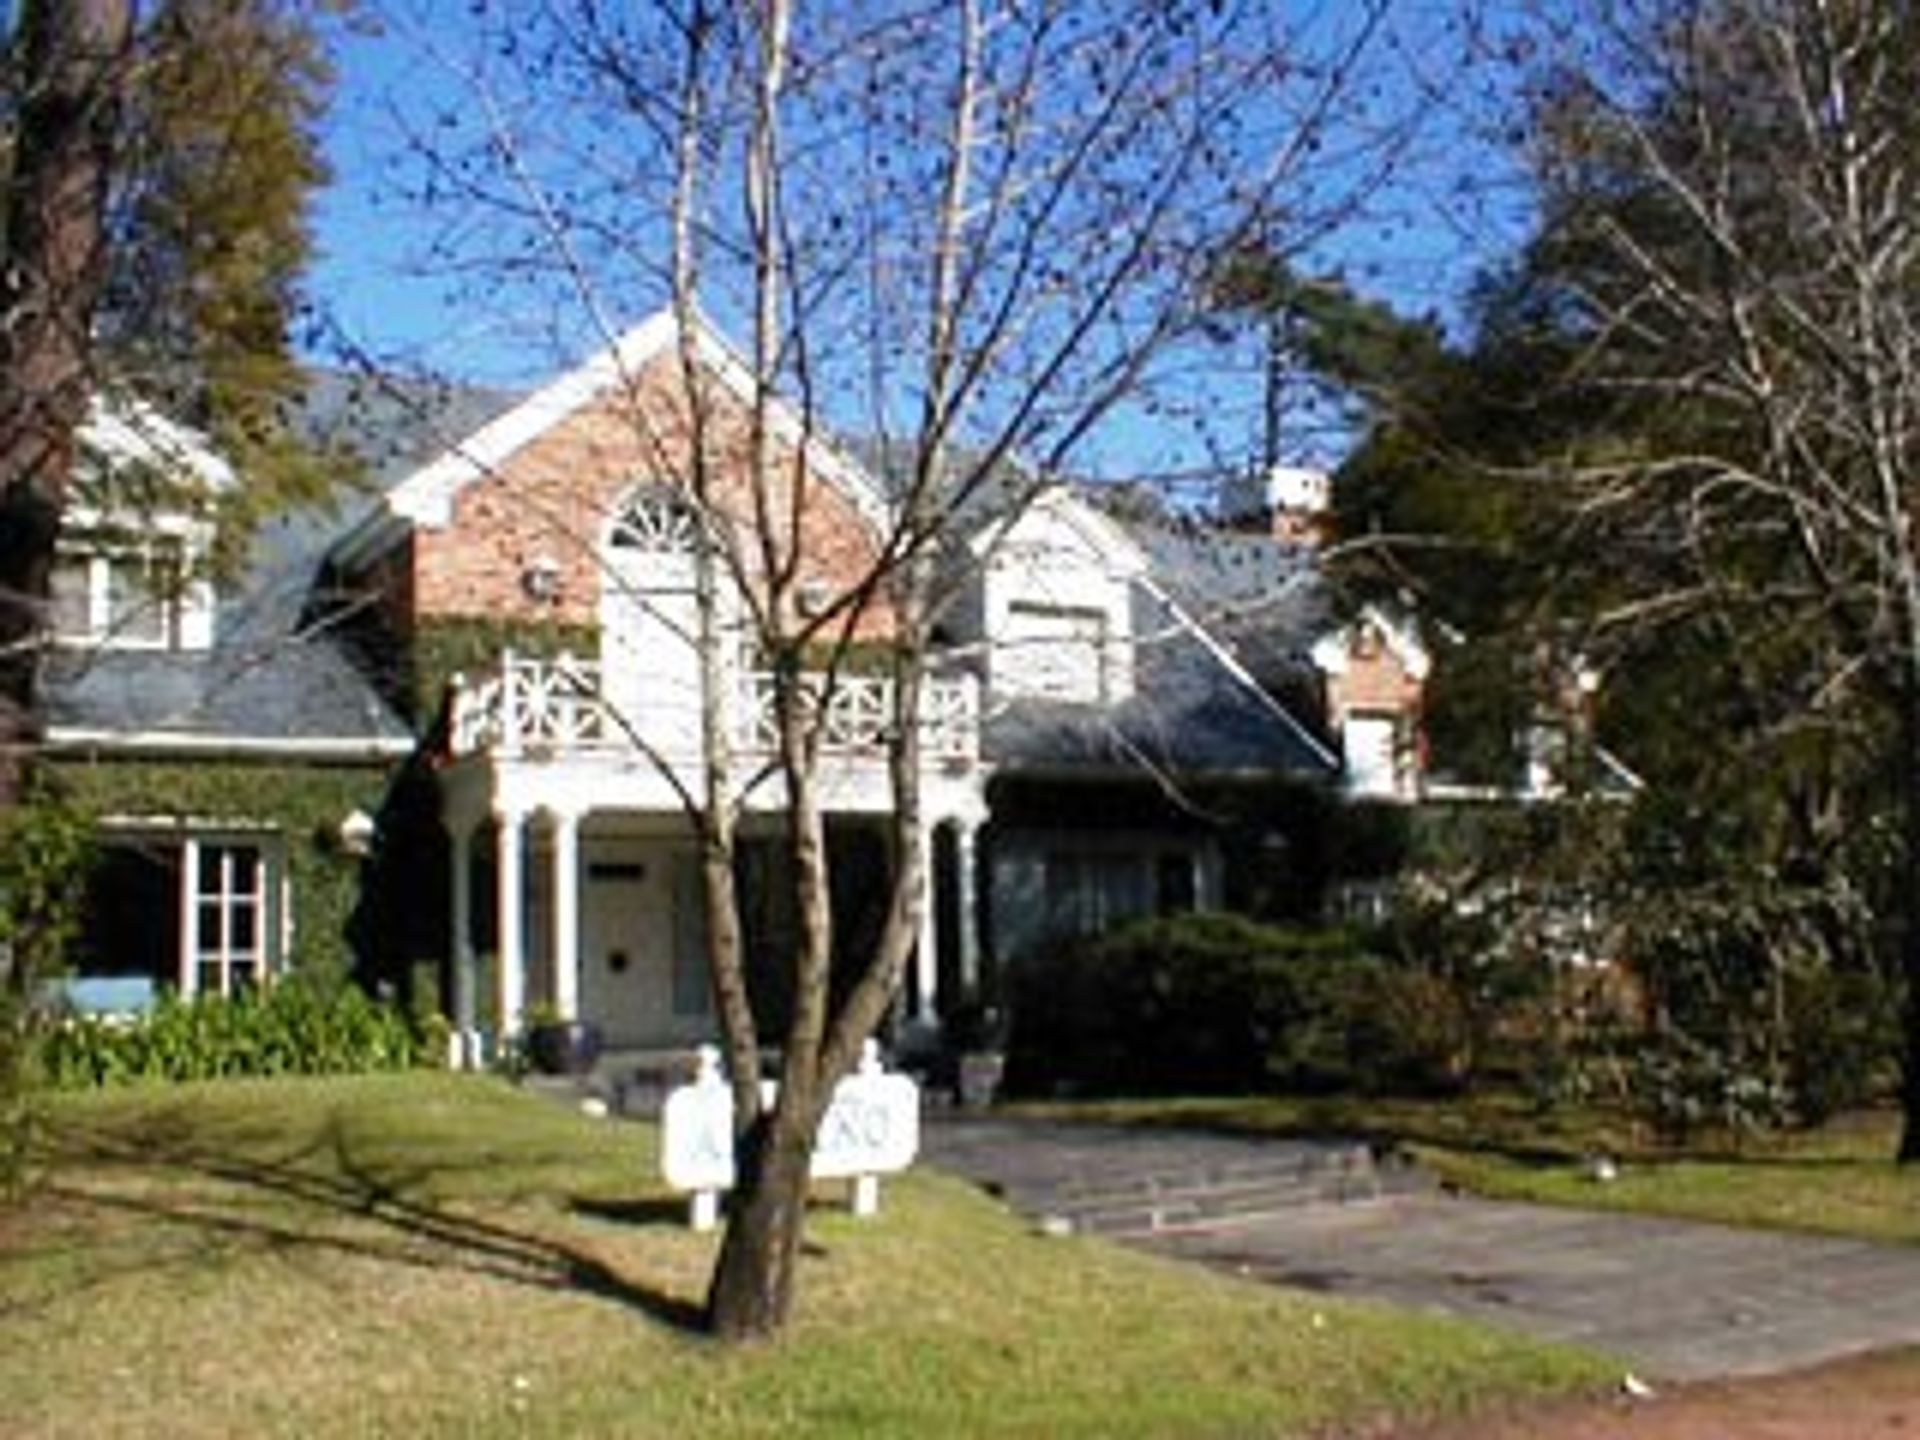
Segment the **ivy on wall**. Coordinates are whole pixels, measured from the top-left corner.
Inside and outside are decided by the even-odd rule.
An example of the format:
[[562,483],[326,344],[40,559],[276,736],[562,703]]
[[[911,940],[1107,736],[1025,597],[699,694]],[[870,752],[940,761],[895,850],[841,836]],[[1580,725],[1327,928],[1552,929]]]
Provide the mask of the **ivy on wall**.
[[381,765],[322,766],[229,762],[171,762],[59,758],[44,766],[68,806],[92,823],[109,816],[162,816],[209,823],[273,824],[284,837],[292,898],[293,932],[291,963],[313,978],[345,977],[353,967],[348,938],[361,893],[361,862],[341,852],[336,838],[340,821],[357,808],[374,815],[382,810],[392,771]]
[[510,649],[527,657],[548,659],[567,651],[581,659],[597,658],[599,651],[599,627],[551,620],[532,621],[485,618],[441,618],[420,623],[411,640],[412,712],[424,721],[438,715],[446,689],[455,674],[482,675],[494,667],[502,651]]

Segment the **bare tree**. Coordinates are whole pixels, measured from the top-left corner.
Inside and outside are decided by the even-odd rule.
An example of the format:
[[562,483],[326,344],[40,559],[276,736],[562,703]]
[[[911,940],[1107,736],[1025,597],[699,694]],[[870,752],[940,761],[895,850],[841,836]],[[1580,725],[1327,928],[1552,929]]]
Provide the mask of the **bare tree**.
[[[1914,531],[1920,436],[1920,122],[1910,84],[1920,33],[1907,7],[1848,0],[1725,0],[1697,5],[1610,7],[1569,32],[1580,48],[1547,78],[1539,137],[1546,219],[1532,261],[1561,297],[1553,316],[1580,342],[1571,380],[1615,405],[1612,433],[1585,447],[1574,465],[1583,520],[1620,560],[1600,628],[1645,641],[1680,621],[1699,621],[1721,638],[1723,673],[1779,725],[1844,733],[1881,766],[1875,799],[1853,821],[1865,830],[1889,824],[1903,839],[1882,922],[1898,935],[1907,991],[1902,1161],[1920,1160],[1920,628],[1920,550]],[[1793,635],[1791,669],[1773,659]]]
[[[435,195],[491,216],[485,246],[450,225],[446,255],[487,288],[522,280],[590,338],[611,340],[614,315],[665,297],[680,320],[680,391],[670,404],[628,376],[632,429],[685,486],[702,517],[697,624],[705,669],[702,778],[680,792],[702,847],[712,972],[735,1099],[739,1182],[707,1305],[713,1330],[732,1339],[777,1332],[790,1313],[814,1136],[834,1086],[889,1011],[923,925],[923,698],[936,627],[961,593],[948,553],[962,530],[1010,515],[1115,424],[1150,427],[1152,406],[1195,353],[1215,259],[1256,237],[1277,255],[1305,255],[1358,215],[1401,151],[1418,96],[1377,80],[1388,7],[981,0],[800,6],[790,1],[679,0],[649,8],[551,7],[536,27],[518,11],[462,55],[440,54],[466,83],[461,102],[418,133],[415,154]],[[883,930],[846,985],[829,984],[834,941],[821,762],[827,716],[853,646],[879,638],[890,674],[890,868]],[[759,1033],[732,884],[742,797],[763,783],[778,786],[796,918],[790,1019],[778,1036]],[[865,435],[889,493],[861,570],[801,603],[822,539],[808,518],[824,488],[829,431]],[[746,773],[731,740],[716,637],[741,628],[772,672],[772,773]],[[745,409],[719,395],[695,338],[707,316],[744,335]],[[764,1104],[758,1081],[765,1049],[779,1050],[777,1098]],[[477,120],[472,149],[447,137]]]

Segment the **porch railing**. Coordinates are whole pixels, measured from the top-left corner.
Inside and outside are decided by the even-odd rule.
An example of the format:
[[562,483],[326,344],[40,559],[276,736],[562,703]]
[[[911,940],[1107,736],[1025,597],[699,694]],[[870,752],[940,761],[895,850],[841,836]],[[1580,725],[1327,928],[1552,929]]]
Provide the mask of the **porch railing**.
[[473,681],[456,675],[452,706],[450,746],[454,756],[487,752],[511,755],[609,748],[617,743],[621,731],[603,697],[598,663],[563,654],[551,660],[523,658],[505,651],[496,672]]
[[[882,755],[893,731],[894,681],[886,677],[838,675],[829,691],[825,674],[802,674],[799,693],[812,705],[825,705],[821,717],[823,753]],[[928,760],[971,761],[977,758],[979,734],[978,686],[972,676],[947,679],[928,677],[922,686],[920,726],[923,755]],[[755,671],[742,677],[741,707],[736,716],[735,743],[742,751],[770,753],[777,743],[776,676]]]
[[[638,748],[605,696],[600,663],[563,654],[550,660],[522,657],[508,651],[493,673],[474,678],[455,676],[449,742],[451,755],[548,756]],[[829,690],[825,675],[802,675],[802,693],[818,704],[824,699],[822,753],[838,757],[883,757],[893,724],[893,682],[885,677],[841,675]],[[921,696],[922,748],[927,761],[974,762],[979,754],[979,706],[977,682],[970,676],[926,679]],[[764,671],[742,674],[731,717],[735,749],[742,754],[769,754],[777,741],[775,676]]]

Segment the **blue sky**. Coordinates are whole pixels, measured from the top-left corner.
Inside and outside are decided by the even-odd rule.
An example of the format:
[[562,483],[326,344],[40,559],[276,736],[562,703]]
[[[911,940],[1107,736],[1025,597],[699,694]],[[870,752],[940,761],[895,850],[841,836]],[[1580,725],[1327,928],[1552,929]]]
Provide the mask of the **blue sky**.
[[[337,180],[319,202],[316,219],[321,255],[308,287],[322,310],[352,342],[385,363],[417,366],[464,380],[519,385],[551,373],[586,344],[523,307],[494,304],[487,280],[453,272],[435,258],[436,243],[465,223],[453,212],[424,213],[395,183],[395,165],[405,146],[404,114],[414,125],[443,110],[452,126],[467,103],[451,66],[466,62],[471,7],[448,0],[387,0],[373,7],[383,32],[344,34],[337,48],[340,86],[325,137]],[[1382,32],[1380,86],[1398,111],[1414,96],[1425,117],[1394,173],[1369,199],[1366,215],[1318,248],[1315,268],[1340,271],[1358,288],[1406,310],[1456,320],[1458,296],[1478,265],[1513,239],[1518,225],[1509,161],[1476,133],[1487,117],[1498,75],[1476,68],[1460,45],[1458,7],[1405,1],[1392,8]],[[1191,379],[1173,382],[1171,394],[1190,384],[1191,402],[1229,448],[1257,428],[1258,346],[1250,338],[1195,357]],[[1122,473],[1154,438],[1149,417],[1122,415],[1112,434],[1092,445],[1089,466]],[[1341,430],[1300,425],[1288,458],[1326,461],[1337,457]]]

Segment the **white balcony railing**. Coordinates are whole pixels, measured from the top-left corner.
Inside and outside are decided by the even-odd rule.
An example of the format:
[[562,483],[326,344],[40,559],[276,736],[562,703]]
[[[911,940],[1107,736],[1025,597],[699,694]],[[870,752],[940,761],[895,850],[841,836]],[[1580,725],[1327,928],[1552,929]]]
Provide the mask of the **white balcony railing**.
[[471,681],[456,675],[452,709],[450,747],[455,756],[488,752],[509,755],[608,748],[619,742],[620,730],[602,696],[599,664],[563,654],[552,660],[527,659],[507,651],[496,673]]
[[[449,751],[454,756],[551,757],[641,748],[606,699],[600,664],[564,654],[548,661],[505,653],[496,672],[476,679],[455,676]],[[831,756],[883,758],[893,722],[893,686],[890,678],[840,675],[829,692],[824,675],[802,676],[806,694],[824,698],[822,753]],[[979,709],[977,683],[969,675],[953,679],[927,679],[921,695],[923,755],[930,762],[973,762],[979,754]],[[741,754],[769,754],[777,741],[774,675],[754,671],[742,676],[732,716],[734,745]]]
[[[808,674],[801,677],[802,692],[817,706],[824,695],[822,751],[827,754],[883,756],[893,728],[894,682],[884,677],[840,675],[829,692],[825,675]],[[979,712],[977,684],[970,675],[952,679],[927,679],[921,693],[921,732],[923,757],[928,760],[971,761],[978,756]],[[742,706],[736,713],[735,744],[742,752],[770,753],[777,743],[776,686],[773,674],[757,672],[742,677]]]

